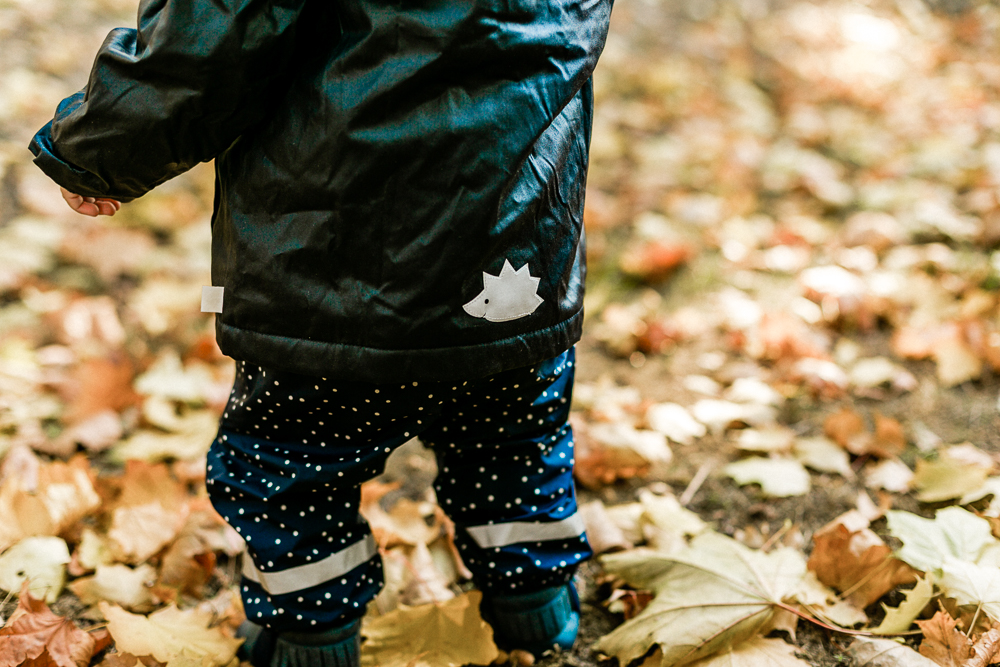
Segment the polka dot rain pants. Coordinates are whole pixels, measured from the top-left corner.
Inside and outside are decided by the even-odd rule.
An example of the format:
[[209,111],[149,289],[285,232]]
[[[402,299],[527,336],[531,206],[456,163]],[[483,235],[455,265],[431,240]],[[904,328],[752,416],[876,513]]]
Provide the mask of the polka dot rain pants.
[[572,477],[573,443],[568,417],[574,372],[573,349],[542,363],[467,382],[410,382],[387,385],[331,381],[237,363],[236,382],[208,458],[207,486],[214,506],[248,543],[241,591],[248,619],[277,631],[321,631],[361,616],[382,585],[381,560],[367,524],[359,515],[360,485],[381,472],[392,450],[416,435],[435,452],[439,471],[435,484],[438,501],[457,526],[456,542],[478,588],[497,594],[527,592],[568,582],[579,563],[591,555],[577,507]]

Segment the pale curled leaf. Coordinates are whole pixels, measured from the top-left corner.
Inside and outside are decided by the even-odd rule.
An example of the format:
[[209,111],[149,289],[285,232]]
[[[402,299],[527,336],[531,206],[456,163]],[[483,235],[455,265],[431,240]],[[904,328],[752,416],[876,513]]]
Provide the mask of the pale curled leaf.
[[784,497],[808,494],[811,487],[809,474],[801,463],[795,459],[777,458],[751,457],[725,465],[723,471],[741,485],[755,483],[760,485],[763,493],[768,496],[777,497]]
[[66,542],[59,537],[27,537],[0,554],[0,589],[17,592],[26,581],[33,595],[40,597],[50,604],[55,602],[62,590],[66,580],[66,564],[70,562],[70,555]]
[[904,601],[897,607],[892,608],[882,605],[885,612],[885,617],[879,625],[870,631],[878,635],[891,635],[908,631],[915,620],[934,598],[934,580],[932,574],[918,579],[916,585],[911,589],[904,592]]

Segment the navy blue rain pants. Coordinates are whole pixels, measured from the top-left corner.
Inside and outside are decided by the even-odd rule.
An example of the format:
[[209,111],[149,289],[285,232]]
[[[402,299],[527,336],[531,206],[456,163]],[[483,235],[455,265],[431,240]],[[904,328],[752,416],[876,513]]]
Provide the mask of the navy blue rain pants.
[[574,372],[573,349],[542,363],[467,382],[410,382],[390,385],[338,382],[238,363],[235,385],[208,457],[207,488],[215,508],[247,542],[241,593],[248,619],[277,631],[320,631],[360,617],[382,586],[382,564],[369,528],[359,513],[360,485],[382,471],[391,451],[416,435],[434,451],[440,471],[434,485],[439,503],[455,522],[458,548],[478,587],[494,594],[526,592],[567,582],[580,562],[592,555],[577,508],[572,476],[573,441],[568,419]]

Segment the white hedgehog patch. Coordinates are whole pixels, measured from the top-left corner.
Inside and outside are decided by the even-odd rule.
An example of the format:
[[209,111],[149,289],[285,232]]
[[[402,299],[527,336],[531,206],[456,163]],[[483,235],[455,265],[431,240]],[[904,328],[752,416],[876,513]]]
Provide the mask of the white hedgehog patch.
[[492,322],[504,322],[527,316],[534,312],[544,300],[536,294],[540,278],[530,276],[528,264],[515,271],[509,261],[505,260],[499,276],[483,273],[484,290],[462,308],[471,316],[485,319]]

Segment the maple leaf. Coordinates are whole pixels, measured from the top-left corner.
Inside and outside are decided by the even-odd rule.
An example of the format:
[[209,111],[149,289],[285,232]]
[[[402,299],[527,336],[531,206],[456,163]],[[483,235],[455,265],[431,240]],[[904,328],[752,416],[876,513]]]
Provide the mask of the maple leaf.
[[796,647],[780,639],[771,639],[760,637],[753,637],[742,643],[710,657],[691,663],[691,667],[803,667],[811,664],[795,656]]
[[807,565],[817,576],[822,583],[847,594],[848,599],[857,607],[863,609],[899,585],[914,582],[917,573],[906,564],[892,557],[892,550],[869,527],[869,521],[856,510],[852,510],[833,520],[814,534],[814,547]]
[[954,451],[958,447],[952,447],[942,451],[935,461],[917,460],[913,483],[918,490],[917,499],[923,502],[937,502],[961,497],[968,493],[970,489],[977,489],[983,486],[992,468],[992,462],[987,456],[985,461],[971,459],[962,455],[963,450]]
[[241,641],[227,636],[218,628],[210,627],[213,617],[212,613],[200,609],[180,610],[171,605],[152,613],[148,617],[130,613],[115,605],[101,601],[99,608],[108,621],[108,628],[119,650],[139,656],[151,656],[159,661],[176,665],[183,660],[202,667],[220,667],[227,664],[232,660]]
[[938,511],[932,521],[910,513],[901,511],[890,511],[886,513],[890,532],[904,543],[895,556],[921,572],[931,572],[940,570],[949,556],[959,560],[976,562],[988,547],[998,541],[992,536],[989,522],[961,508],[949,507]]
[[694,538],[689,548],[677,554],[668,555],[646,550],[606,556],[601,560],[608,573],[620,576],[633,587],[653,590],[657,596],[641,613],[598,641],[595,647],[626,664],[643,655],[656,643],[662,651],[661,667],[684,665],[741,642],[755,635],[773,619],[777,608],[794,595],[806,572],[805,561],[796,550],[781,548],[767,554],[751,550],[736,541],[710,531]]
[[956,622],[949,614],[939,610],[930,620],[916,622],[924,634],[924,638],[919,648],[920,654],[929,658],[942,667],[964,667],[966,660],[972,656],[972,648],[973,642],[962,632],[956,628]]
[[492,628],[482,620],[479,611],[482,594],[477,591],[471,591],[446,602],[409,608],[403,607],[382,616],[375,617],[367,616],[363,619],[362,633],[367,639],[362,645],[362,667],[445,667],[472,664],[489,664],[499,655],[493,640]]
[[71,620],[52,613],[43,601],[32,598],[25,583],[21,590],[18,606],[8,623],[0,631],[0,667],[87,667],[95,651],[106,646],[106,634],[92,635],[79,629]]
[[976,605],[991,618],[995,621],[1000,620],[1000,570],[995,566],[984,566],[946,556],[942,569],[942,574],[939,584],[945,595],[954,599],[961,605]]

